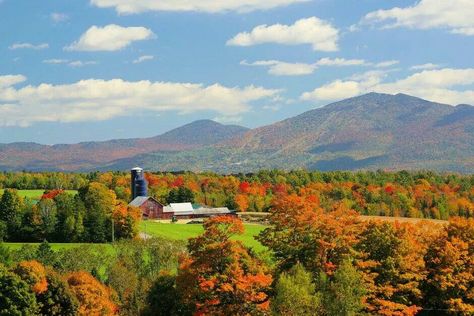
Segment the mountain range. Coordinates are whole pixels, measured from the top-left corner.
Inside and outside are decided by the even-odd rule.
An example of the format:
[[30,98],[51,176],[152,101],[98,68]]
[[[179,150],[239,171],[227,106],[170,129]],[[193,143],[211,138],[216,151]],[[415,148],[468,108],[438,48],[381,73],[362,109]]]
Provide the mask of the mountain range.
[[68,145],[42,145],[34,143],[22,143],[0,144],[0,170],[49,170],[68,171],[123,170],[139,165],[149,170],[173,171],[180,170],[229,172],[249,172],[268,168],[291,169],[302,168],[320,170],[345,170],[368,169],[406,170],[425,169],[470,173],[474,172],[474,105],[461,105],[453,106],[429,101],[403,94],[395,95],[371,93],[333,103],[273,124],[253,129],[232,125],[225,125],[209,120],[196,121],[152,138],[123,139],[100,142],[90,142]]

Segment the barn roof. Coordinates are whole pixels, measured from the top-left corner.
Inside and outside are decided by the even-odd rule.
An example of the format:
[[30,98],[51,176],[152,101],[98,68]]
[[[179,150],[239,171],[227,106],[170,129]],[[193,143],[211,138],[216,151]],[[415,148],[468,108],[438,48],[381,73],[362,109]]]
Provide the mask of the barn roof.
[[194,209],[191,203],[170,203],[170,206],[175,213],[190,212],[192,212]]
[[139,207],[140,206],[144,203],[149,199],[149,197],[143,196],[139,196],[129,203],[130,207],[131,206]]

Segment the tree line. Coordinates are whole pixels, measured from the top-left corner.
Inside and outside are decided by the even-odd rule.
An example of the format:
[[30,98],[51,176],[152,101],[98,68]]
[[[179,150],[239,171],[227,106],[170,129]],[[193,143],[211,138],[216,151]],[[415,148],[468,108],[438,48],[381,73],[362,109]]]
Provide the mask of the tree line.
[[78,190],[77,196],[59,189],[47,191],[37,203],[20,197],[16,189],[6,189],[0,199],[0,240],[22,242],[36,242],[46,240],[54,242],[87,242],[100,243],[109,242],[114,239],[133,238],[138,234],[138,225],[141,218],[141,211],[137,208],[129,206],[127,202],[117,199],[115,193],[102,184],[95,182],[91,182]]
[[[276,170],[264,170],[254,174],[219,175],[212,173],[146,173],[146,178],[149,184],[149,194],[162,203],[194,201],[199,204],[215,207],[227,206],[231,209],[243,212],[267,212],[271,210],[276,198],[282,194],[295,194],[303,196],[309,192],[316,192],[323,208],[329,210],[334,203],[344,202],[348,208],[353,209],[364,215],[398,216],[420,218],[447,219],[451,216],[473,217],[474,213],[474,175],[464,175],[423,171],[410,172],[404,171],[395,172],[375,171],[347,172],[343,171],[325,172],[297,170],[288,172]],[[23,189],[78,189],[92,182],[100,183],[112,190],[118,199],[129,202],[131,196],[129,174],[125,172],[61,173],[6,173],[0,174],[0,187]]]

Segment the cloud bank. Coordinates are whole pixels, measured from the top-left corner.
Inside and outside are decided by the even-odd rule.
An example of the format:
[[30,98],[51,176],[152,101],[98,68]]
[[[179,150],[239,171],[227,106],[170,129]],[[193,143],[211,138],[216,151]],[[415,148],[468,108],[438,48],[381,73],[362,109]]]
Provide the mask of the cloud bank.
[[91,79],[83,80],[70,84],[55,85],[43,83],[37,86],[30,85],[16,89],[14,85],[26,80],[25,76],[17,75],[0,76],[0,126],[27,126],[37,122],[65,122],[98,121],[145,111],[161,112],[166,111],[175,111],[181,113],[187,113],[199,111],[212,111],[224,116],[235,116],[249,110],[253,101],[277,96],[280,91],[254,86],[240,87],[227,87],[217,84],[206,86],[201,84],[185,83],[139,81],[132,82],[119,79],[107,80]]
[[469,36],[474,36],[474,1],[470,0],[421,0],[412,6],[401,8],[397,7],[387,10],[378,10],[367,14],[360,23],[365,24],[371,24],[380,25],[384,28],[389,28],[404,27],[416,29],[448,29],[450,32]]
[[118,14],[134,14],[152,11],[191,11],[211,13],[216,13],[232,11],[242,13],[260,10],[264,10],[310,1],[308,0],[226,0],[201,0],[197,1],[181,0],[95,0],[91,0],[90,3],[100,8],[114,8]]
[[383,71],[373,71],[350,77],[344,80],[336,80],[317,88],[312,91],[303,93],[300,98],[309,101],[332,101],[351,97],[370,92],[377,92],[394,94],[399,93],[403,93],[415,96],[429,100],[453,105],[463,103],[467,103],[474,104],[474,90],[472,86],[474,83],[474,68],[461,69],[443,68],[445,69],[427,70],[413,74],[405,78],[392,82],[384,82],[387,73]]

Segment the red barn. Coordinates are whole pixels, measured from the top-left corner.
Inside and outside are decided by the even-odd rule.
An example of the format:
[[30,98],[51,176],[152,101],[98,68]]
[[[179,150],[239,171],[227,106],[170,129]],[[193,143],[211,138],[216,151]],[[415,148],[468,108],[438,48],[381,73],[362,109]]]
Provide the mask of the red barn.
[[131,206],[138,207],[142,211],[143,219],[171,219],[174,213],[167,213],[163,212],[164,206],[152,197],[137,196],[129,205]]

